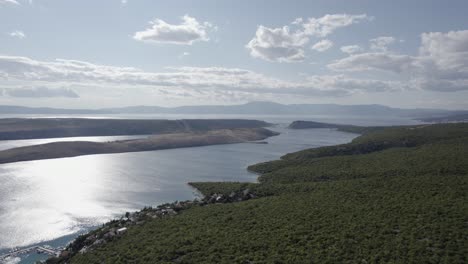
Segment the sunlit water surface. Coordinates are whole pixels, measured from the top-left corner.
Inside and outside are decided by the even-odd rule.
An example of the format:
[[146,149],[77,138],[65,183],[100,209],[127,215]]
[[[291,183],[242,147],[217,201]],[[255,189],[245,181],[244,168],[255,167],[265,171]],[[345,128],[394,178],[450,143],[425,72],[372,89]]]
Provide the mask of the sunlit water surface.
[[[121,216],[124,212],[137,210],[145,206],[180,200],[193,199],[198,193],[186,184],[191,181],[256,181],[257,176],[246,171],[247,166],[258,162],[276,159],[287,153],[307,148],[339,144],[348,142],[358,135],[327,129],[292,130],[285,128],[289,121],[306,118],[282,117],[255,117],[256,118],[280,124],[273,129],[282,134],[266,140],[269,144],[256,144],[248,143],[130,153],[96,155],[46,160],[22,162],[0,165],[0,253],[5,252],[8,248],[28,246],[38,243],[46,243],[53,246],[64,245],[79,233],[99,225],[113,218]],[[345,119],[321,118],[317,117],[310,120],[369,125],[379,125],[410,124],[416,122],[402,119],[372,120],[358,117]],[[0,141],[0,149],[51,142],[50,140],[33,140]],[[88,137],[83,140],[106,141],[124,138],[122,137]],[[27,256],[22,259],[21,263],[30,263],[37,259],[37,256]],[[182,118],[196,118],[186,116]]]
[[37,139],[15,140],[10,140],[0,141],[0,151],[3,150],[20,147],[40,144],[44,144],[53,142],[74,141],[84,141],[105,142],[121,140],[135,139],[139,138],[146,137],[146,135],[137,135],[135,136],[109,136],[87,137],[71,137],[57,138]]

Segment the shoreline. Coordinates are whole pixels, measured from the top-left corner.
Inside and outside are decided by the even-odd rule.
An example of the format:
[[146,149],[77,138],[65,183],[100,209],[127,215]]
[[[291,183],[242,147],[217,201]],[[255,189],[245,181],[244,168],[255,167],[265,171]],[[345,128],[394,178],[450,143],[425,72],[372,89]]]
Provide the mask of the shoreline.
[[[220,193],[205,193],[196,185],[200,184],[196,182],[189,182],[185,183],[201,196],[191,200],[170,202],[158,205],[154,208],[150,206],[142,208],[127,215],[123,215],[119,218],[110,220],[97,229],[92,230],[77,237],[67,246],[58,259],[67,259],[72,257],[76,254],[83,253],[93,249],[91,243],[91,247],[87,246],[81,247],[78,252],[69,252],[70,247],[75,248],[77,241],[80,243],[88,238],[88,243],[93,239],[93,244],[101,245],[114,239],[118,239],[121,234],[117,234],[117,228],[130,227],[133,225],[140,225],[145,223],[145,221],[157,218],[164,218],[177,216],[180,213],[195,206],[205,206],[213,204],[240,203],[240,202],[258,198],[248,187],[250,184],[260,184],[259,179],[262,173],[249,169],[250,166],[244,170],[255,175],[255,182],[235,182],[247,186],[247,189],[243,187],[239,190],[231,192],[229,195]],[[354,132],[342,131],[351,134],[359,134]],[[206,182],[215,184],[218,182]],[[102,239],[108,239],[105,243]],[[283,152],[282,156],[288,154]],[[256,142],[247,142],[251,144]],[[119,225],[116,228],[115,224]]]
[[[93,232],[97,229],[101,229],[102,225],[100,225],[84,230],[82,230],[78,232],[73,235],[73,239],[67,241],[75,241],[78,236],[85,234],[89,234]],[[204,198],[205,194],[204,194],[199,190],[201,189],[196,188],[192,183],[188,182],[187,184],[195,191],[200,194],[201,194],[200,198],[194,200],[200,200]],[[258,183],[259,175],[260,177],[261,173],[255,172],[246,168],[243,168],[250,173],[255,174],[255,182],[249,182],[252,183]],[[109,219],[106,223],[106,224],[115,220],[119,219],[119,217],[123,215],[123,213],[119,213],[114,216],[116,218]],[[46,241],[43,243],[38,243],[42,245],[47,244],[53,244],[53,242],[51,241],[56,241],[62,239],[62,237],[55,239],[54,240]],[[212,203],[222,203],[215,200],[219,197],[217,196],[212,198],[216,201]],[[232,198],[226,197],[222,197],[218,199],[230,199]],[[59,246],[66,246],[67,244],[60,243],[60,245],[56,244]],[[193,202],[193,200],[188,200],[184,203],[189,202]],[[143,209],[136,209],[138,210],[134,212],[139,212]],[[288,153],[289,152],[283,152],[281,155]],[[347,132],[350,134],[354,134],[356,133],[351,133]],[[236,201],[230,201],[233,202],[238,202]],[[253,142],[251,143],[255,143],[257,142]],[[275,159],[277,158],[272,158]],[[243,200],[245,199],[240,199]]]

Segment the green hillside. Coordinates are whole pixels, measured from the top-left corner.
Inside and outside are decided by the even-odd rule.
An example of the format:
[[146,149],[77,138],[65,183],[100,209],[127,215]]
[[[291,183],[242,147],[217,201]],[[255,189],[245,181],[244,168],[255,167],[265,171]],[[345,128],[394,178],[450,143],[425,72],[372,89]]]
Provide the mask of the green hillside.
[[[146,219],[141,223],[129,227],[126,233],[83,254],[75,254],[71,259],[71,263],[468,263],[468,124],[437,125],[363,130],[367,132],[349,144],[306,150],[286,155],[280,160],[254,165],[248,169],[262,174],[258,183],[190,183],[206,196],[205,200],[187,207],[173,216]],[[68,261],[68,256],[61,259],[48,260],[51,263]],[[220,196],[219,202],[208,202]],[[242,202],[231,202],[242,196]],[[97,230],[93,233],[98,237],[101,231]],[[112,225],[120,225],[118,221]]]

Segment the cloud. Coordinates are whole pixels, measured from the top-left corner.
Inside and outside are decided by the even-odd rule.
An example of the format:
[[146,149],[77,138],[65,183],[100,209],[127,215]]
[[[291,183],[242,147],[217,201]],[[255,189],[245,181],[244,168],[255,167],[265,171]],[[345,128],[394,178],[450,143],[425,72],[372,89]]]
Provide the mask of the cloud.
[[460,31],[450,31],[445,33],[441,32],[431,32],[421,34],[421,45],[419,49],[419,57],[414,61],[415,69],[418,79],[419,87],[426,87],[427,89],[441,91],[453,91],[468,90],[468,30],[462,30]]
[[[82,61],[58,59],[53,61],[40,61],[25,57],[5,56],[0,56],[0,81],[3,79],[12,82],[35,83],[40,82],[42,86],[61,85],[67,86],[78,85],[117,87],[127,86],[134,87],[147,87],[155,89],[163,89],[167,91],[180,91],[192,93],[196,92],[217,93],[221,92],[228,93],[240,92],[254,94],[283,94],[311,96],[342,96],[365,90],[374,91],[391,90],[391,83],[384,83],[380,81],[354,79],[341,75],[324,77],[311,76],[299,81],[292,81],[275,78],[245,69],[216,67],[170,67],[161,72],[150,72],[130,67],[120,67],[94,64]],[[71,91],[61,91],[61,95],[65,94],[72,95]],[[48,91],[49,95],[54,92]]]
[[370,49],[376,51],[384,52],[388,50],[388,46],[396,42],[396,40],[394,37],[388,36],[380,36],[382,37],[375,38],[370,40]]
[[324,39],[314,44],[311,48],[312,49],[321,52],[323,52],[329,49],[334,45],[333,42],[327,39]]
[[28,98],[43,98],[60,97],[75,98],[79,98],[79,96],[76,92],[71,89],[67,88],[60,88],[52,89],[45,87],[33,87],[11,88],[5,88],[1,89],[4,96],[6,95],[11,97]]
[[348,57],[332,62],[327,67],[336,71],[384,71],[402,75],[408,76],[408,85],[414,89],[421,89],[448,92],[468,90],[468,30],[460,30],[462,31],[438,32],[421,33],[421,43],[418,55],[412,56],[392,53],[387,51],[381,52],[371,52],[351,55]]
[[374,19],[366,14],[355,15],[343,14],[328,14],[319,18],[309,18],[306,22],[302,24],[305,34],[317,37],[325,37],[333,33],[337,29],[349,26],[353,24],[359,23],[363,21],[370,21]]
[[26,38],[26,36],[24,32],[17,30],[16,31],[10,32],[8,35],[15,38],[22,39]]
[[179,25],[169,24],[160,19],[156,19],[150,22],[151,26],[145,30],[136,32],[133,37],[135,40],[153,43],[162,43],[184,45],[191,45],[195,42],[200,41],[209,41],[208,32],[211,29],[216,29],[217,28],[208,22],[199,23],[195,18],[186,15],[182,17],[183,22]]
[[296,25],[301,25],[303,22],[303,18],[299,18],[301,17],[297,18],[292,22],[291,23],[291,24]]
[[260,58],[268,61],[287,62],[296,62],[301,61],[305,58],[304,53],[303,46],[308,42],[308,38],[299,32],[290,32],[289,27],[285,26],[281,28],[270,28],[262,26],[258,26],[255,36],[246,46],[250,51],[251,57]]
[[[318,18],[310,18],[306,21],[301,18],[297,18],[291,23],[296,30],[291,30],[289,26],[285,26],[277,28],[271,28],[261,25],[258,27],[254,37],[250,40],[246,46],[252,57],[266,60],[272,62],[302,62],[305,58],[304,46],[309,42],[310,37],[325,37],[333,33],[336,29],[348,26],[366,20],[373,19],[365,14],[358,15],[338,14],[333,15],[328,15]],[[318,42],[315,50],[320,51],[324,51],[331,47],[331,41],[326,40]]]
[[188,52],[185,52],[181,53],[178,57],[179,59],[183,59],[183,58],[188,56],[191,54]]
[[433,91],[444,92],[454,92],[468,90],[468,79],[442,79],[427,77],[423,77],[425,78],[419,77],[421,78],[415,78],[409,81],[409,87],[416,89],[420,89]]
[[340,49],[343,53],[352,54],[360,52],[364,51],[363,50],[360,46],[356,45],[349,45],[345,46],[342,46]]
[[334,62],[327,65],[329,69],[337,71],[362,71],[377,70],[388,71],[396,73],[401,73],[409,69],[413,63],[413,59],[411,56],[388,53],[380,52],[373,52],[367,53],[353,54],[346,58],[338,60]]
[[0,0],[0,5],[7,4],[20,5],[18,1],[14,0]]
[[351,78],[344,75],[316,75],[307,78],[308,84],[313,87],[325,87],[329,89],[341,90],[367,92],[384,92],[404,90],[405,85],[398,81],[389,81],[375,80],[365,79]]
[[433,74],[435,70],[439,78],[451,78],[455,79],[459,78],[468,79],[468,30],[464,30],[462,31],[451,31],[446,33],[436,32],[425,33],[421,34],[421,38],[422,44],[419,50],[421,59],[419,63]]

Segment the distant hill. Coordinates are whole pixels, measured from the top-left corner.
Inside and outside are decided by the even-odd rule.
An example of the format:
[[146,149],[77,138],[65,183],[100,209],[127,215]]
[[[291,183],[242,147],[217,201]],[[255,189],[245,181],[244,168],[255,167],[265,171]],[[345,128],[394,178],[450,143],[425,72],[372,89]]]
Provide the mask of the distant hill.
[[104,110],[90,109],[64,109],[59,108],[37,107],[28,107],[18,106],[4,105],[0,105],[0,114],[106,114],[111,113]]
[[326,123],[311,121],[293,121],[288,127],[292,129],[299,129],[318,128],[336,128],[349,127],[353,127],[355,126],[347,125],[342,125]]
[[444,116],[452,111],[437,109],[403,109],[374,104],[370,105],[349,105],[327,104],[291,104],[287,105],[271,102],[256,101],[238,105],[212,105],[184,106],[169,108],[153,106],[136,106],[120,108],[100,109],[103,111],[117,113],[158,113],[181,114],[191,113],[194,114],[250,114],[273,115],[305,115],[309,114],[314,115],[377,115],[409,116],[411,117],[426,116]]
[[342,116],[351,115],[378,116],[397,116],[414,118],[418,119],[427,118],[439,118],[454,114],[468,114],[468,111],[452,111],[440,109],[403,109],[374,104],[366,105],[349,105],[327,104],[291,104],[287,105],[271,102],[256,101],[238,105],[204,105],[190,106],[170,107],[148,106],[134,106],[114,108],[92,109],[70,109],[48,108],[34,108],[18,106],[0,106],[0,114],[232,114],[241,115],[245,114],[254,115],[338,115]]

